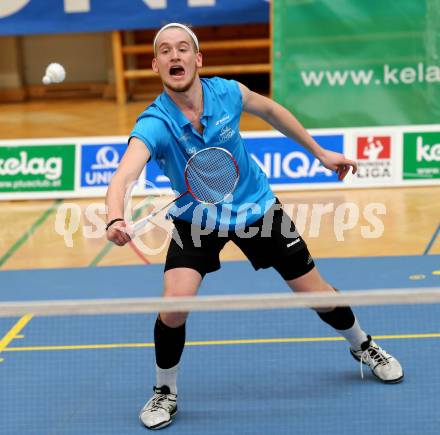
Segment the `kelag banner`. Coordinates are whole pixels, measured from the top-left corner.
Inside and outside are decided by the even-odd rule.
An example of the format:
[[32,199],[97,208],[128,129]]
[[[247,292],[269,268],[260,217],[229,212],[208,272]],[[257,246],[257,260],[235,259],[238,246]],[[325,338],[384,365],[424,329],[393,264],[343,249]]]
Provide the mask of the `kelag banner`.
[[110,0],[0,0],[0,35],[15,35],[45,33],[84,32],[133,29],[159,28],[165,23],[177,21],[197,26],[269,22],[269,5],[268,0]]
[[274,50],[273,65],[273,92],[275,99],[289,108],[309,128],[427,124],[438,123],[440,118],[440,0],[319,0],[313,1],[277,0],[272,2],[274,10],[273,19]]
[[74,191],[75,144],[63,144],[61,145],[29,145],[1,148],[0,169],[0,192],[31,192],[54,191]]

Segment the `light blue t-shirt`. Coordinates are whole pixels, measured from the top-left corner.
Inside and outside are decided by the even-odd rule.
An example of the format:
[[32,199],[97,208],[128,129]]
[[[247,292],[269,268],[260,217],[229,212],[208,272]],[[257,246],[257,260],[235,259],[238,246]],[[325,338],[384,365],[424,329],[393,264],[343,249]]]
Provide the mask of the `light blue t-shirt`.
[[174,191],[182,193],[187,190],[184,178],[184,168],[190,156],[201,149],[214,146],[227,149],[235,158],[239,167],[240,177],[233,195],[222,203],[210,206],[200,204],[189,194],[179,199],[169,213],[171,217],[180,219],[209,228],[232,230],[250,225],[263,216],[276,200],[270,188],[267,177],[247,151],[239,132],[239,126],[242,109],[242,95],[237,82],[214,77],[209,79],[202,78],[203,100],[204,110],[200,121],[204,128],[203,134],[199,133],[167,94],[163,92],[138,118],[130,137],[137,137],[147,146],[152,157],[170,180]]

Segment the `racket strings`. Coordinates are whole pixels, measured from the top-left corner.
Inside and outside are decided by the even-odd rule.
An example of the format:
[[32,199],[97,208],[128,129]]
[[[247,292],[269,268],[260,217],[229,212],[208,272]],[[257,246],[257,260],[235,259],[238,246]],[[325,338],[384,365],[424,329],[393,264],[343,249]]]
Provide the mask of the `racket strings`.
[[224,200],[226,196],[233,192],[239,177],[239,173],[235,162],[232,156],[225,150],[218,148],[208,148],[198,152],[189,160],[186,171],[186,180],[191,194],[198,200],[205,203],[215,204]]

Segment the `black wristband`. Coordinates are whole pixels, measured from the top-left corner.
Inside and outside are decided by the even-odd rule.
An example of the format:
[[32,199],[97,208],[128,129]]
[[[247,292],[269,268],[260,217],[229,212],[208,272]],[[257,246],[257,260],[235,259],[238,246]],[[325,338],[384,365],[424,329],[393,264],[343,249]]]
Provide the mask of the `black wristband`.
[[122,218],[116,218],[107,223],[106,228],[106,232],[110,227],[110,226],[119,221],[124,221],[124,219]]

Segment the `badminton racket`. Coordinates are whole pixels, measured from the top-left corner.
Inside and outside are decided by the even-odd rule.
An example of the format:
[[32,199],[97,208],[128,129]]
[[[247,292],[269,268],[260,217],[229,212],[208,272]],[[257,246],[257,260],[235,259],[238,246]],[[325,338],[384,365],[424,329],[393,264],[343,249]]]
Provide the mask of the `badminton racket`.
[[133,223],[131,227],[135,234],[147,224],[154,217],[169,206],[183,197],[189,194],[200,203],[211,205],[220,204],[229,195],[235,190],[239,179],[239,169],[236,161],[230,152],[223,148],[219,147],[210,147],[201,150],[192,155],[187,162],[184,171],[184,177],[187,190],[159,209]]

